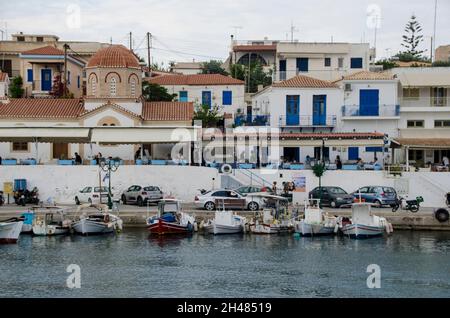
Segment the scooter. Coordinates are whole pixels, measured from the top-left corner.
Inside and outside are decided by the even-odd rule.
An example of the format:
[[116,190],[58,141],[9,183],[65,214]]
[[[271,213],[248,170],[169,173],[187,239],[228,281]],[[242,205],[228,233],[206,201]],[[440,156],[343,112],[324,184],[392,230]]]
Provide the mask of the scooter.
[[403,197],[399,197],[396,201],[396,203],[392,205],[392,212],[397,212],[399,209],[407,211],[410,211],[414,213],[418,212],[420,208],[420,203],[424,202],[424,201],[423,197],[418,197],[414,200],[407,200]]
[[4,196],[2,191],[0,191],[0,206],[1,206],[5,203]]

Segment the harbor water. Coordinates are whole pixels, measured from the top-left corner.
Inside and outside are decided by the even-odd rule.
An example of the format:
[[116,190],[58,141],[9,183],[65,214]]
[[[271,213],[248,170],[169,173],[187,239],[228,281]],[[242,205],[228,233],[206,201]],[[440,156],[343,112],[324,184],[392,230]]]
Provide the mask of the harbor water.
[[[120,235],[84,237],[77,236],[55,237],[34,237],[22,235],[17,245],[0,245],[0,297],[221,297],[258,298],[271,297],[450,297],[450,232],[395,232],[392,236],[367,240],[352,240],[344,237],[296,238],[292,235],[278,236],[257,236],[253,235],[211,236],[194,235],[187,238],[149,238],[144,229],[127,229]],[[378,265],[380,269],[381,287],[372,289],[367,287],[367,267],[372,264]],[[66,282],[69,276],[67,268],[71,263],[80,267],[81,288],[69,289]]]

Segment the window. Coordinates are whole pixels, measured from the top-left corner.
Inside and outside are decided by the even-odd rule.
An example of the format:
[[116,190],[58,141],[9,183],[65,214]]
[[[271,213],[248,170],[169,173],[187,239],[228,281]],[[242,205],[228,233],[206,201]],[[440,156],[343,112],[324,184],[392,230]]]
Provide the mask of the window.
[[424,126],[424,120],[408,120],[407,123],[407,127],[410,128],[423,128]]
[[412,100],[419,99],[420,97],[420,89],[418,88],[403,88],[403,97],[404,99],[408,99]]
[[330,67],[331,65],[331,58],[325,58],[324,62],[324,66],[326,67]]
[[44,40],[44,38],[42,37],[37,37],[36,40],[38,42],[43,42]]
[[223,91],[223,97],[222,104],[225,105],[232,105],[232,91]]
[[435,120],[435,128],[450,128],[450,120]]
[[344,66],[344,58],[340,57],[339,59],[338,57],[338,68],[343,68]]
[[81,85],[80,80],[80,76],[77,76],[77,88],[79,89]]
[[91,82],[91,87],[92,95],[96,95],[97,83],[96,77],[94,76],[93,75]]
[[26,142],[13,142],[12,145],[12,151],[15,152],[28,152],[28,143]]
[[17,39],[18,42],[24,42],[25,41],[25,37],[21,36],[18,36]]
[[297,58],[296,61],[297,74],[299,72],[308,72],[309,70],[309,59],[307,58]]
[[27,81],[29,82],[33,82],[33,69],[28,69],[27,72]]
[[188,92],[186,91],[180,91],[179,94],[179,101],[182,102],[188,102]]
[[431,105],[440,107],[443,106],[447,106],[447,88],[439,87],[432,87],[431,90],[430,94],[431,96]]
[[69,70],[67,73],[68,78],[67,79],[69,86],[71,83],[71,73]]
[[280,71],[279,77],[280,81],[286,80],[286,60],[280,60],[279,63],[279,73]]
[[130,82],[131,88],[131,95],[132,97],[136,97],[136,81],[133,77]]
[[422,150],[409,150],[408,156],[409,154],[409,160],[412,161],[422,161],[424,157],[424,151]]
[[362,69],[363,67],[363,58],[351,58],[351,68],[354,69]]
[[113,78],[111,78],[110,83],[110,96],[116,96],[117,92],[117,87],[116,80],[113,76]]

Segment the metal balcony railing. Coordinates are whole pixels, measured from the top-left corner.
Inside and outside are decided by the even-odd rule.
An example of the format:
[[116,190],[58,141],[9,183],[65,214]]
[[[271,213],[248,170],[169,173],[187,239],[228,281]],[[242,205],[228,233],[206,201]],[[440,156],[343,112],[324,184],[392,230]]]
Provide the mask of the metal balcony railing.
[[297,116],[279,116],[279,126],[282,127],[335,127],[337,119],[335,115],[323,116],[318,116],[301,115]]
[[400,103],[401,107],[450,107],[450,98],[444,96],[442,97],[406,97],[400,98]]
[[342,108],[342,117],[378,117],[382,118],[387,117],[396,117],[400,116],[400,105],[381,105],[377,107],[379,108],[373,107],[367,107],[359,105],[343,105]]
[[236,127],[245,126],[269,126],[270,124],[270,115],[250,115],[242,114],[240,115],[236,115],[235,119],[235,123],[234,121]]

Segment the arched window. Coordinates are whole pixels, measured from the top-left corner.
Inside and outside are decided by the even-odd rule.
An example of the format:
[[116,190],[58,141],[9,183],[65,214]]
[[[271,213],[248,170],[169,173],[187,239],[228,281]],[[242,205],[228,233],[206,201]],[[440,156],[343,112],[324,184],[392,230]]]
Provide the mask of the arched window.
[[102,127],[112,126],[110,127],[120,126],[120,122],[117,119],[117,118],[110,116],[109,116],[102,118],[97,124],[97,126],[104,126]]
[[132,97],[136,97],[136,81],[133,77],[130,82],[131,90],[131,95]]
[[113,76],[110,81],[110,96],[116,96],[117,92],[117,85],[116,80]]
[[93,76],[91,80],[91,91],[92,95],[96,95],[97,85],[97,80],[95,76]]

